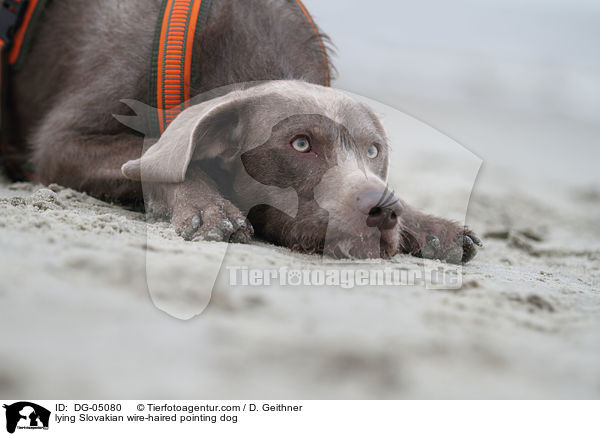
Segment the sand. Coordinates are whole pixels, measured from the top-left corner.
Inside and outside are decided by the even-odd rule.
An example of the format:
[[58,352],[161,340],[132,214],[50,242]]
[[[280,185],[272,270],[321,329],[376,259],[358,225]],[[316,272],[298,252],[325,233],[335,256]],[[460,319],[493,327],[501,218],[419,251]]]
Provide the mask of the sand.
[[[0,329],[3,333],[0,354],[0,393],[8,398],[568,398],[600,398],[600,382],[600,185],[571,186],[484,164],[468,206],[467,223],[484,238],[485,248],[463,269],[461,290],[431,290],[421,286],[358,286],[351,289],[321,286],[230,286],[227,264],[256,268],[326,268],[318,257],[300,255],[267,244],[235,245],[181,241],[166,222],[147,222],[145,215],[102,202],[64,187],[0,183]],[[464,155],[429,154],[421,150],[394,162],[414,170],[393,172],[391,182],[404,197],[426,209],[461,215],[461,202],[480,166],[476,158],[463,168]],[[416,267],[423,261],[400,254],[382,264],[344,264],[343,268]],[[158,309],[152,300],[188,317],[208,302],[203,314],[183,322]],[[197,291],[218,276],[210,303]],[[426,182],[440,179],[449,181],[433,192]],[[218,253],[227,251],[223,268]],[[425,261],[434,268],[437,261]]]

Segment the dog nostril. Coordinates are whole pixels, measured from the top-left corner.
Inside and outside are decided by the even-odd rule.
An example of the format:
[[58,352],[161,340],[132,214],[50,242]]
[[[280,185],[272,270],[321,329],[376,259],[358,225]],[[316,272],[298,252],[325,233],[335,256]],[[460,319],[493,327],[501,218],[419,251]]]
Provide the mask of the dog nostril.
[[383,211],[382,208],[378,207],[375,207],[370,209],[369,214],[370,217],[376,217],[382,215]]
[[384,214],[384,217],[379,227],[383,230],[389,230],[395,227],[396,226],[398,221],[396,213],[394,211],[390,211],[390,213],[386,214]]
[[392,212],[389,216],[389,217],[386,221],[382,227],[383,228],[387,229],[391,229],[395,227],[397,225],[398,221],[398,220],[397,216],[395,212]]

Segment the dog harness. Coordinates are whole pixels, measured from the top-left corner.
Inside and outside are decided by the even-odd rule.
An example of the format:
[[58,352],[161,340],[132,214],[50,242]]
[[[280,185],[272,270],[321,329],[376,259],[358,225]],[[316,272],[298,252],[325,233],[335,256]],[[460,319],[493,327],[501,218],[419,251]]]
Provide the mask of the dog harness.
[[[199,60],[193,59],[195,36],[200,33],[207,20],[209,9],[213,0],[162,0],[161,9],[157,23],[154,40],[149,89],[149,104],[157,109],[156,115],[150,122],[150,130],[156,137],[160,136],[179,113],[189,107],[191,95],[190,85],[192,81],[192,63]],[[0,0],[0,153],[9,176],[14,179],[21,180],[31,179],[33,175],[8,158],[12,151],[6,143],[4,130],[7,74],[20,68],[22,64],[34,33],[35,25],[49,0]],[[318,29],[306,8],[300,0],[286,0],[298,9],[308,21],[318,38],[323,58],[325,85],[330,85],[329,68],[324,43],[320,37]]]
[[[153,54],[151,67],[149,104],[158,109],[156,119],[150,121],[150,130],[156,137],[160,136],[178,114],[189,106],[191,76],[192,72],[194,36],[198,34],[205,23],[212,0],[163,0],[155,34]],[[314,22],[301,0],[285,0],[297,7],[306,18],[317,35],[323,58],[325,82],[328,87],[330,80],[325,47]]]
[[9,72],[18,71],[22,65],[32,39],[36,25],[45,6],[51,0],[0,0],[0,155],[10,177],[19,180],[30,179],[33,175],[8,157],[12,151],[6,141],[4,125],[6,121],[6,102],[7,80]]

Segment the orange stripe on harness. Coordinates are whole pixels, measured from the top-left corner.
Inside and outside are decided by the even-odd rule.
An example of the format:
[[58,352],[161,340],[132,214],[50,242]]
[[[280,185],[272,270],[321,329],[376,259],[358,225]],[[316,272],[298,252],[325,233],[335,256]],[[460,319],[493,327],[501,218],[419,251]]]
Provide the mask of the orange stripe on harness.
[[166,129],[174,117],[168,114],[174,110],[178,113],[189,106],[192,62],[192,53],[201,7],[204,0],[167,0],[163,16],[159,38],[156,71],[156,101],[158,112],[158,128],[161,133]]
[[12,47],[9,52],[8,61],[11,65],[15,64],[19,58],[25,37],[27,31],[31,22],[32,17],[38,5],[38,0],[29,0],[29,3],[25,12],[22,23],[19,28],[15,34]]

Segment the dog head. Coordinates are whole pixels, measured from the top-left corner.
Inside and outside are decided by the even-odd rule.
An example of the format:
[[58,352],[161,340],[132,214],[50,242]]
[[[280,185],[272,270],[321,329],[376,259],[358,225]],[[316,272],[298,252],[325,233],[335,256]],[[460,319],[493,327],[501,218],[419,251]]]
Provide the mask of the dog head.
[[387,188],[389,148],[384,130],[379,120],[368,107],[333,89],[298,81],[273,81],[234,91],[190,107],[176,118],[158,141],[141,158],[124,164],[122,170],[127,178],[149,183],[182,183],[191,170],[201,169],[209,174],[221,193],[246,212],[258,235],[268,240],[306,253],[324,253],[338,257],[370,258],[395,255],[400,244],[398,228],[403,205]]

